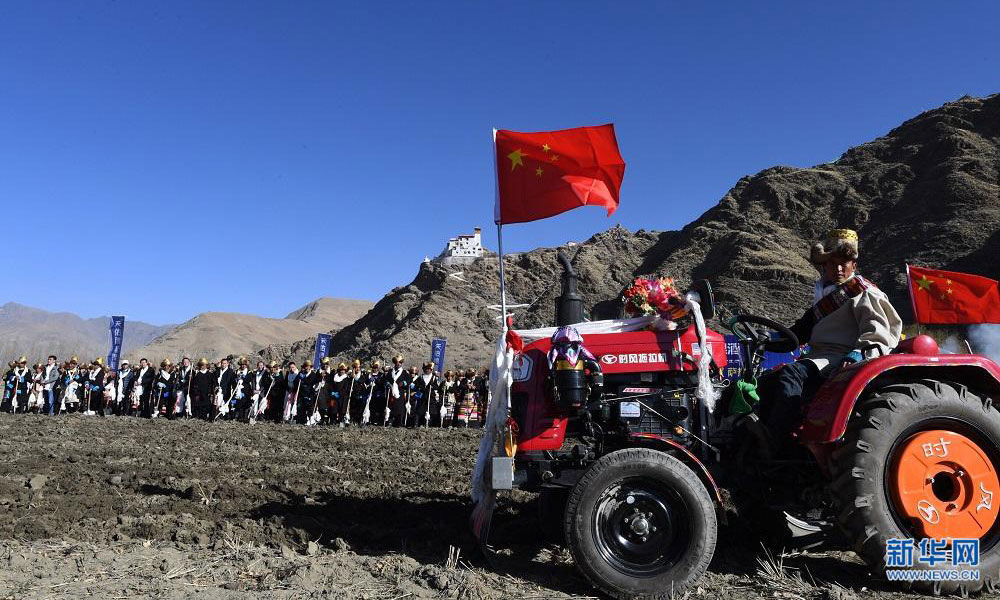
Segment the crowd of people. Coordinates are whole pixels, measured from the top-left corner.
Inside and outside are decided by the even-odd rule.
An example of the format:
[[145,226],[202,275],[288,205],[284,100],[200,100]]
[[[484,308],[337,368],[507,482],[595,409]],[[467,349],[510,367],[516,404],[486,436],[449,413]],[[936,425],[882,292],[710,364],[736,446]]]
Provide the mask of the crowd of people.
[[117,370],[106,367],[102,358],[83,365],[74,357],[60,364],[56,356],[48,356],[46,363],[28,367],[26,356],[10,362],[3,378],[4,388],[1,410],[13,413],[61,414],[66,413],[215,420],[268,421],[279,423],[429,427],[464,427],[480,425],[484,419],[489,394],[488,371],[464,370],[435,372],[433,363],[423,363],[421,372],[415,367],[405,368],[403,356],[397,354],[388,366],[375,359],[366,370],[360,361],[335,364],[327,357],[316,367],[311,360],[266,363],[259,359],[253,369],[245,356],[237,359],[234,367],[226,357],[212,365],[205,357],[194,363],[186,356],[177,365],[165,358],[157,369],[144,357],[137,366],[124,359]]

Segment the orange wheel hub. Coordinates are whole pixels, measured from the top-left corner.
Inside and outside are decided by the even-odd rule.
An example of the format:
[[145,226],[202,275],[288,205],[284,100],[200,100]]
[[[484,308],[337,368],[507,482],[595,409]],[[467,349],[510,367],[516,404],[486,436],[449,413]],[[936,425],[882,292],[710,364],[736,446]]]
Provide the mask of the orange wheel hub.
[[890,465],[894,476],[891,489],[897,511],[912,520],[918,532],[929,538],[981,538],[995,525],[1000,502],[1000,484],[995,466],[977,443],[965,436],[948,430],[928,430],[916,434],[906,440]]

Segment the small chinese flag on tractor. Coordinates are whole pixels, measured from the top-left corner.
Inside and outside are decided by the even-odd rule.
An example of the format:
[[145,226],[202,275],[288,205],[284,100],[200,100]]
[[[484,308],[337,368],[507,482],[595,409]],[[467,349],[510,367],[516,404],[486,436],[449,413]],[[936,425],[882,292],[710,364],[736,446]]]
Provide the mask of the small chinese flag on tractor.
[[1000,323],[1000,289],[996,280],[976,275],[917,267],[907,265],[907,269],[910,293],[916,322],[923,324],[967,324]]
[[494,220],[499,224],[526,222],[549,217],[580,206],[589,205],[606,207],[609,215],[617,209],[619,202],[619,192],[626,166],[619,151],[613,124],[546,132],[526,133],[503,130],[496,131],[495,138],[498,184],[498,193]]

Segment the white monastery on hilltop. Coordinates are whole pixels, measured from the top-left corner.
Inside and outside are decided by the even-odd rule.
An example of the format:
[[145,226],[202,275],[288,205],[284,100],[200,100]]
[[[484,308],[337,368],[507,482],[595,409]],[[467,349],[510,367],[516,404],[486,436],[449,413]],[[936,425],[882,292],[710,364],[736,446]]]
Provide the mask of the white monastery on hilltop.
[[449,239],[443,252],[437,257],[434,260],[448,266],[458,264],[467,264],[472,262],[484,255],[484,249],[481,242],[481,228],[476,227],[473,234],[469,235],[461,235]]

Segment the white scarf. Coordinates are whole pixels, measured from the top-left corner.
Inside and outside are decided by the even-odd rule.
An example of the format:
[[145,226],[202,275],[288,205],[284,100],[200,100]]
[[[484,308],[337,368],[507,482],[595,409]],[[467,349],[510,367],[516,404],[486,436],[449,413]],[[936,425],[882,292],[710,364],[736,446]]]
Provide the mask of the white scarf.
[[168,381],[171,377],[172,373],[169,371],[165,369],[161,369],[160,373],[159,371],[159,376]]
[[401,368],[394,368],[391,372],[392,382],[393,380],[391,391],[392,397],[397,399],[400,398],[400,390],[397,381],[400,376],[406,371]]
[[339,374],[339,373],[334,375],[334,382],[338,383],[342,381],[347,378],[347,374]]

